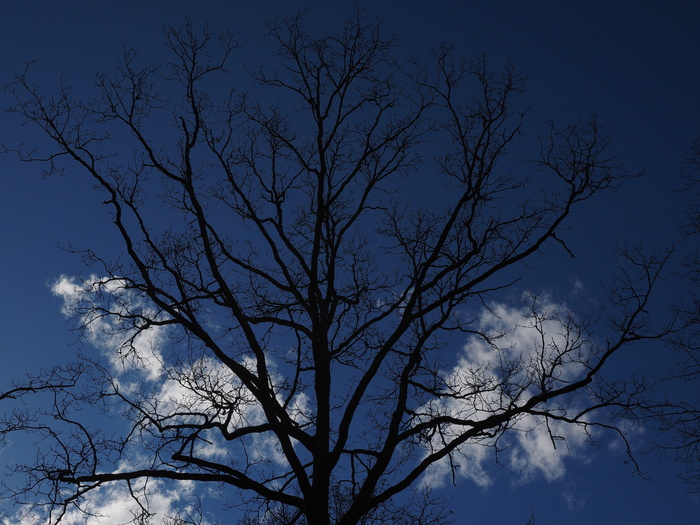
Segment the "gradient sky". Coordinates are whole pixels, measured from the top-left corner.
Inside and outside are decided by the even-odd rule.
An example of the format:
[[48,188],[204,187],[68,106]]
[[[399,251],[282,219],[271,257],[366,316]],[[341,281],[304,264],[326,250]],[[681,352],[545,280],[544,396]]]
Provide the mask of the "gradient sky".
[[[645,174],[578,213],[569,232],[576,260],[553,255],[529,275],[527,286],[545,290],[573,306],[601,302],[617,244],[642,240],[650,248],[664,247],[677,238],[683,207],[681,168],[688,148],[700,132],[700,3],[693,1],[436,1],[367,1],[366,16],[381,20],[385,33],[395,35],[401,54],[420,56],[434,43],[451,42],[466,59],[485,52],[495,67],[508,62],[528,78],[523,104],[530,107],[523,148],[533,144],[549,118],[560,125],[595,112],[612,137],[611,150],[629,172]],[[81,259],[59,247],[91,247],[108,254],[119,254],[120,246],[110,227],[109,218],[90,182],[78,173],[44,179],[39,165],[21,165],[13,155],[0,155],[0,247],[0,326],[1,384],[38,367],[72,359],[77,335],[67,331],[60,300],[51,293],[50,284],[62,275],[74,276],[86,273]],[[2,2],[0,41],[0,82],[7,83],[26,60],[36,60],[35,74],[48,89],[62,79],[79,93],[88,92],[94,74],[112,69],[124,46],[136,48],[143,57],[163,60],[162,25],[178,25],[188,16],[197,24],[209,22],[215,30],[226,27],[238,33],[242,46],[233,63],[257,65],[270,49],[270,43],[262,40],[264,20],[306,8],[312,28],[333,30],[355,11],[355,2],[311,1],[204,1],[59,1]],[[604,442],[598,449],[586,448],[565,461],[566,473],[551,481],[538,474],[527,480],[491,464],[493,484],[483,488],[465,478],[445,493],[453,499],[459,523],[524,525],[533,507],[539,525],[696,523],[700,518],[700,498],[687,493],[675,476],[678,470],[671,460],[659,461],[656,455],[640,456],[640,464],[651,480],[639,479],[613,444]],[[0,142],[9,145],[44,140],[9,114],[0,114]],[[627,357],[644,370],[659,366],[661,350],[649,347]],[[12,101],[3,92],[0,105],[7,107]],[[641,445],[648,436],[636,435],[633,440]],[[7,461],[9,449],[0,452],[0,461]]]

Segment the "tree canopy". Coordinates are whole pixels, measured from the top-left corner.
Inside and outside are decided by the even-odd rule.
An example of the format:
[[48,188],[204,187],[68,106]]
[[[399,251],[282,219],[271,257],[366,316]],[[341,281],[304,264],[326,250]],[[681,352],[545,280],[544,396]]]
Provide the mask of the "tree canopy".
[[[79,251],[94,271],[80,280],[62,277],[52,287],[88,343],[107,349],[102,357],[84,356],[81,362],[18,385],[5,396],[42,389],[52,400],[44,411],[11,413],[3,422],[2,433],[26,431],[40,435],[44,444],[36,463],[18,467],[28,481],[13,493],[19,501],[49,506],[53,523],[77,507],[89,514],[89,494],[111,484],[124,483],[136,502],[135,519],[148,520],[150,488],[172,481],[215,485],[249,512],[248,522],[325,524],[388,523],[436,523],[449,520],[446,502],[431,495],[430,484],[441,476],[478,478],[481,457],[513,448],[520,434],[534,446],[565,446],[565,440],[598,439],[601,431],[624,437],[619,417],[644,409],[647,384],[635,378],[605,377],[608,361],[632,343],[665,337],[672,327],[651,320],[648,299],[667,258],[631,246],[619,254],[619,272],[611,278],[609,306],[599,315],[581,318],[539,291],[525,293],[517,309],[499,302],[500,294],[513,289],[531,265],[548,265],[540,256],[550,244],[567,257],[574,249],[566,233],[573,213],[628,177],[609,152],[609,139],[595,117],[584,118],[544,135],[536,161],[522,164],[516,174],[503,167],[503,158],[520,139],[527,110],[519,106],[525,80],[512,67],[494,70],[484,56],[465,63],[449,45],[434,48],[431,62],[396,59],[393,43],[382,36],[379,25],[357,17],[336,33],[315,36],[307,32],[302,17],[275,20],[267,29],[277,48],[276,63],[249,70],[251,88],[237,89],[238,73],[227,70],[237,48],[234,36],[183,26],[165,32],[172,62],[146,65],[135,52],[127,51],[114,73],[97,76],[95,100],[76,99],[68,86],[49,94],[33,83],[30,66],[10,86],[16,102],[11,111],[43,129],[51,144],[46,150],[16,148],[23,160],[45,162],[48,172],[81,171],[100,188],[123,247],[123,256],[113,261],[90,249]],[[425,203],[406,187],[426,189],[445,186],[449,199]],[[397,496],[415,490],[422,504],[405,503]]]

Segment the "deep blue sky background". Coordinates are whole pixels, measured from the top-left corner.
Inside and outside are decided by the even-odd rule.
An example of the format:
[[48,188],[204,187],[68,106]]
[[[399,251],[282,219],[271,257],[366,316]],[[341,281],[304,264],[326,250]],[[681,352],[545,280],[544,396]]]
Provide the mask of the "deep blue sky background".
[[[381,20],[386,34],[395,34],[401,54],[423,57],[433,42],[453,42],[466,59],[485,51],[495,67],[508,61],[528,77],[524,105],[531,105],[523,146],[534,147],[548,117],[561,124],[595,112],[612,137],[612,151],[630,172],[646,173],[578,214],[570,232],[577,258],[573,262],[559,255],[545,261],[527,284],[564,297],[579,279],[590,302],[600,301],[617,243],[642,240],[652,249],[674,241],[683,210],[681,169],[687,148],[700,133],[700,3],[692,1],[535,1],[443,2],[379,1],[367,3],[366,16]],[[195,23],[210,22],[215,30],[226,26],[238,34],[242,46],[233,62],[255,65],[269,55],[270,43],[259,40],[266,19],[307,8],[311,27],[332,30],[355,12],[354,2],[230,1],[133,1],[105,2],[93,1],[60,2],[39,1],[3,2],[0,26],[0,81],[7,83],[26,60],[36,59],[35,75],[50,89],[61,77],[79,93],[86,92],[95,73],[111,70],[125,45],[156,61],[163,59],[162,25],[179,25],[188,15]],[[111,253],[120,253],[105,209],[89,183],[76,172],[43,180],[39,165],[20,165],[12,155],[0,156],[0,248],[0,325],[1,385],[29,369],[72,357],[75,334],[67,333],[59,302],[46,285],[61,274],[77,275],[85,271],[80,258],[60,250],[57,246],[95,247]],[[484,490],[464,480],[452,492],[461,523],[524,524],[533,504],[539,524],[696,523],[700,516],[700,497],[689,495],[676,479],[673,462],[658,462],[655,456],[641,457],[642,466],[655,481],[644,481],[632,475],[623,457],[603,446],[584,461],[570,461],[566,477],[556,482],[537,480],[522,485],[502,471],[493,486]],[[19,140],[41,141],[31,128],[18,128],[18,120],[2,113],[0,117],[0,142],[10,145]],[[655,366],[660,349],[649,348],[629,358]],[[12,103],[4,93],[0,98],[3,108]],[[574,496],[570,506],[562,494]]]

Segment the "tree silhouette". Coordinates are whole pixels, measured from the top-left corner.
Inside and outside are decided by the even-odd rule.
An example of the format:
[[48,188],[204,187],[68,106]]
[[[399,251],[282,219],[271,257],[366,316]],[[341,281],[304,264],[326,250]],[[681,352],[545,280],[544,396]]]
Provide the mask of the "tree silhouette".
[[657,444],[660,449],[672,452],[677,462],[685,467],[685,472],[679,475],[686,481],[691,492],[700,492],[700,398],[693,393],[697,391],[696,383],[700,378],[700,255],[697,250],[697,237],[700,233],[700,203],[698,190],[700,182],[700,138],[694,142],[689,151],[685,176],[688,186],[683,190],[688,197],[687,204],[688,208],[687,219],[682,229],[686,244],[692,247],[686,253],[679,273],[682,285],[686,292],[684,298],[675,305],[676,312],[680,320],[679,328],[670,334],[669,341],[679,357],[677,366],[663,379],[674,382],[681,381],[683,385],[681,399],[666,404],[652,411],[652,416],[657,418],[665,438]]
[[[173,61],[164,65],[140,65],[136,53],[126,52],[114,74],[98,76],[96,100],[77,100],[66,86],[47,96],[32,81],[27,67],[10,88],[17,101],[11,111],[43,129],[54,148],[44,151],[16,148],[23,160],[46,162],[48,172],[79,168],[101,188],[125,253],[114,262],[89,249],[81,252],[97,273],[80,281],[64,279],[54,285],[88,342],[114,350],[111,358],[83,358],[83,388],[58,388],[50,410],[6,419],[3,432],[35,431],[45,438],[37,463],[19,468],[29,481],[13,493],[20,500],[49,506],[54,523],[75,507],[94,513],[84,502],[93,490],[124,482],[137,503],[137,519],[147,520],[149,483],[198,482],[238,490],[249,521],[349,525],[374,519],[422,522],[395,498],[408,490],[423,492],[422,477],[438,463],[455,475],[477,447],[499,451],[511,430],[529,420],[547,431],[554,446],[564,438],[559,429],[570,424],[590,434],[598,427],[617,432],[614,416],[642,403],[643,384],[606,380],[600,375],[610,357],[635,340],[660,337],[650,329],[645,307],[664,260],[644,258],[633,249],[622,255],[620,272],[611,291],[611,314],[604,342],[593,338],[594,319],[580,319],[536,294],[525,295],[521,326],[510,324],[493,303],[499,292],[510,288],[548,244],[570,253],[564,230],[573,211],[626,176],[607,153],[608,140],[594,117],[551,132],[543,140],[535,180],[501,171],[499,162],[520,133],[525,113],[516,109],[524,81],[511,67],[495,74],[482,57],[469,64],[458,61],[452,48],[436,47],[431,65],[393,60],[393,43],[382,39],[378,25],[357,18],[335,35],[310,36],[300,17],[270,23],[269,35],[277,44],[276,63],[251,72],[251,91],[224,91],[237,80],[226,67],[237,46],[231,35],[195,31],[189,24],[165,33]],[[402,185],[449,186],[450,202],[422,206]],[[449,518],[439,500],[437,507],[420,507],[432,524]],[[466,339],[486,350],[455,364]],[[521,327],[531,334],[525,347],[508,343]],[[113,427],[97,424],[97,411],[109,417]]]

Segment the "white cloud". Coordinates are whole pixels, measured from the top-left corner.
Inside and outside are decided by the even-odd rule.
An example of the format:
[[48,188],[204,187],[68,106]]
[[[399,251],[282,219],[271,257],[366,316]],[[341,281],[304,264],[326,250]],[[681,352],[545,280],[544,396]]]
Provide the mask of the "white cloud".
[[[565,459],[575,455],[577,451],[581,450],[588,438],[582,428],[574,425],[566,424],[559,424],[551,421],[549,430],[543,417],[527,416],[516,424],[516,445],[511,452],[510,465],[521,477],[522,481],[529,481],[539,474],[544,476],[549,482],[563,477],[565,473]],[[553,441],[552,435],[557,436]],[[530,427],[525,426],[535,424]]]
[[[233,430],[248,426],[263,425],[267,420],[262,407],[252,394],[226,365],[219,361],[208,357],[203,357],[193,362],[168,369],[168,378],[161,383],[155,397],[155,406],[160,417],[181,421],[199,417],[192,414],[206,414],[208,421],[228,421],[228,430]],[[282,467],[288,464],[277,439],[268,433],[252,435],[254,447],[249,452],[252,462],[273,461]],[[308,423],[309,405],[308,396],[302,392],[293,398],[287,410],[294,419],[301,424]],[[204,448],[198,451],[200,455],[208,457],[225,457],[229,452],[214,440],[208,444],[200,443]],[[283,378],[276,373],[274,363],[268,361],[271,383],[280,385]],[[256,371],[256,361],[251,357],[244,357],[241,363],[249,370]],[[188,414],[183,417],[176,414]],[[233,413],[228,412],[232,407]]]
[[[71,505],[61,521],[63,525],[122,525],[132,523],[140,509],[125,483],[102,486],[89,492],[79,506],[88,514]],[[132,492],[140,497],[152,515],[150,523],[157,524],[164,523],[164,519],[178,514],[185,515],[192,512],[195,499],[195,483],[186,481],[166,482],[158,480],[148,480],[147,487],[145,482],[132,482]],[[42,525],[47,523],[48,517],[35,510],[22,508],[13,516],[2,521],[2,525]],[[208,525],[212,523],[203,517],[201,525]]]
[[[63,299],[62,313],[76,319],[84,328],[88,341],[108,358],[121,392],[127,394],[136,392],[144,379],[156,385],[159,391],[155,399],[162,414],[173,413],[183,408],[210,414],[214,406],[236,406],[238,411],[229,424],[232,429],[247,424],[261,424],[264,420],[264,412],[251,393],[227,366],[218,360],[207,356],[175,364],[164,362],[163,347],[168,341],[166,328],[159,325],[143,328],[135,327],[127,314],[141,312],[144,318],[162,320],[163,316],[154,310],[148,301],[128,288],[123,279],[92,276],[79,283],[73,277],[61,276],[51,287],[52,292]],[[308,423],[310,406],[306,395],[302,392],[291,401],[289,409],[291,416],[300,423]],[[273,386],[282,384],[283,379],[275,370],[276,364],[268,359],[267,366]],[[240,363],[251,372],[256,372],[256,360],[251,356],[244,356]]]
[[[524,307],[512,307],[502,304],[495,304],[483,310],[479,317],[477,330],[488,337],[471,336],[463,348],[463,352],[456,365],[442,376],[457,396],[437,401],[424,407],[425,413],[445,413],[464,420],[478,421],[498,412],[508,403],[520,403],[534,394],[543,378],[552,386],[560,386],[581,376],[588,347],[584,335],[577,331],[574,317],[566,308],[547,299],[536,300],[526,295]],[[565,460],[580,453],[588,438],[584,429],[578,425],[562,424],[533,415],[525,415],[511,422],[511,428],[499,439],[498,446],[511,469],[525,482],[539,475],[550,481],[565,475]],[[460,463],[455,475],[483,486],[489,485],[491,479],[486,468],[487,461],[493,457],[495,440],[484,436],[480,442],[461,445],[452,463]],[[422,482],[434,487],[443,484],[453,475],[449,461],[444,460],[431,467]],[[434,450],[462,433],[464,426],[445,427],[441,438],[434,437],[431,445]],[[551,401],[547,408],[564,413],[568,408],[554,406]]]
[[[491,478],[484,467],[487,461],[492,455],[492,449],[486,445],[473,445],[461,447],[453,456],[453,462],[457,478],[468,479],[482,487],[488,487],[492,482]],[[451,479],[452,467],[446,459],[431,465],[421,479],[421,483],[425,486],[435,488],[443,486]]]
[[[63,314],[75,316],[86,326],[88,340],[108,356],[118,382],[123,376],[125,391],[145,379],[153,385],[153,402],[160,416],[168,418],[197,417],[191,414],[199,412],[211,417],[227,418],[230,429],[263,423],[265,415],[254,397],[224,364],[208,356],[175,365],[164,362],[162,348],[167,341],[166,331],[161,326],[139,330],[119,319],[119,315],[137,309],[154,318],[158,315],[146,301],[126,288],[121,280],[93,277],[83,282],[63,276],[52,285],[52,292],[64,300]],[[433,402],[423,408],[426,414],[440,412],[468,420],[479,420],[499,410],[509,400],[503,375],[510,368],[508,384],[527,397],[544,374],[551,385],[560,385],[581,375],[587,347],[584,336],[576,331],[573,317],[564,306],[545,299],[517,307],[495,304],[481,311],[476,328],[484,337],[473,336],[466,342],[456,365],[444,373],[446,383],[460,395]],[[499,442],[499,447],[505,447],[509,466],[524,481],[541,475],[548,480],[560,479],[565,473],[565,460],[579,452],[587,438],[582,428],[571,425],[558,425],[535,416],[524,416],[513,423],[508,433]],[[491,482],[486,463],[493,457],[493,438],[485,437],[478,441],[461,446],[453,456],[457,476],[486,487]],[[117,485],[101,489],[92,504],[103,514],[110,515],[109,523],[118,523],[128,517],[123,502],[116,506],[125,489]],[[276,438],[266,434],[254,436],[251,460],[287,465]],[[165,514],[181,497],[155,483],[149,487],[149,505]],[[447,460],[432,466],[423,478],[425,484],[438,487],[450,478],[453,469]],[[290,412],[301,423],[309,422],[309,399],[302,393],[291,402]],[[201,443],[201,456],[223,458],[232,452],[213,438]],[[446,426],[441,436],[434,436],[431,445],[434,449],[458,436],[463,429]],[[102,301],[115,316],[95,315],[96,301]],[[271,382],[276,385],[282,381],[270,362]],[[256,370],[254,358],[247,357],[241,362],[250,370]],[[217,407],[235,407],[235,414],[219,413]],[[131,377],[131,383],[126,382],[126,372],[135,372]]]
[[77,283],[74,277],[61,276],[51,287],[52,292],[63,299],[62,311],[67,317],[75,318],[81,324],[90,343],[103,350],[108,357],[115,372],[135,371],[140,372],[141,377],[153,381],[161,377],[163,370],[160,348],[164,342],[166,335],[166,328],[158,325],[145,328],[137,324],[142,321],[126,315],[135,312],[141,312],[144,318],[162,320],[162,318],[148,302],[126,286],[126,281],[114,278],[102,278],[92,275],[86,280]]
[[[93,276],[80,282],[64,275],[52,285],[52,292],[63,299],[62,312],[84,325],[87,340],[104,354],[111,364],[112,379],[123,395],[137,398],[145,396],[144,403],[156,418],[169,423],[197,423],[201,420],[226,422],[229,430],[265,423],[264,411],[253,395],[227,365],[210,355],[168,362],[163,356],[172,354],[163,348],[170,340],[163,326],[153,326],[140,330],[119,317],[136,310],[151,318],[158,319],[158,314],[146,300],[127,288],[122,280]],[[287,461],[276,438],[269,433],[252,435],[246,452],[251,462],[287,466]],[[222,462],[235,461],[236,448],[227,447],[223,437],[214,430],[196,442],[197,454],[201,457]],[[104,487],[98,493],[111,495],[91,498],[92,506],[108,518],[107,523],[118,523],[126,516],[123,503],[113,506],[112,501],[119,501],[118,489]],[[309,423],[310,404],[306,394],[299,393],[291,401],[288,408],[291,417],[301,423]],[[168,494],[159,483],[149,484],[149,504],[167,508]],[[270,360],[267,364],[272,385],[282,385],[283,378],[276,372],[275,363]],[[256,359],[245,355],[239,363],[252,372],[257,370]],[[134,459],[131,469],[149,465],[149,458]],[[282,396],[284,390],[276,388]]]

